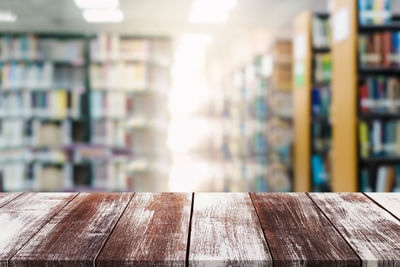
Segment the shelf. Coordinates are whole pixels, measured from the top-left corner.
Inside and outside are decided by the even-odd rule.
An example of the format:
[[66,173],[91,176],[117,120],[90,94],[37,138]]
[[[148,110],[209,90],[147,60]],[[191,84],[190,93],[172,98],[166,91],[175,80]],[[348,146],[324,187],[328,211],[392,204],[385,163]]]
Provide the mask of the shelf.
[[68,88],[64,87],[60,87],[42,88],[32,88],[22,87],[8,88],[4,88],[0,87],[0,93],[11,93],[30,92],[44,92],[55,91],[59,91],[78,92],[76,93],[82,92],[82,94],[85,90],[85,87],[83,86],[77,86],[75,87]]
[[400,164],[400,157],[392,156],[375,156],[377,157],[360,158],[360,162],[362,165],[379,164],[379,165],[386,164]]
[[60,66],[82,67],[85,67],[85,60],[83,59],[69,60],[63,60],[45,59],[7,59],[3,60],[0,60],[0,64],[11,63],[18,63],[37,64],[52,63],[52,64]]
[[360,113],[359,118],[362,120],[376,120],[374,119],[381,120],[400,120],[400,113]]
[[316,47],[312,48],[312,52],[315,54],[330,53],[331,51],[332,50],[328,47],[323,47],[319,48]]
[[398,67],[360,67],[359,70],[359,74],[360,72],[361,76],[368,75],[378,75],[395,76],[399,76],[400,72],[400,68]]
[[331,82],[319,82],[313,81],[312,84],[313,89],[324,87],[331,87]]
[[358,28],[360,33],[370,33],[382,31],[400,31],[400,23],[398,22],[394,23],[378,25],[359,25]]

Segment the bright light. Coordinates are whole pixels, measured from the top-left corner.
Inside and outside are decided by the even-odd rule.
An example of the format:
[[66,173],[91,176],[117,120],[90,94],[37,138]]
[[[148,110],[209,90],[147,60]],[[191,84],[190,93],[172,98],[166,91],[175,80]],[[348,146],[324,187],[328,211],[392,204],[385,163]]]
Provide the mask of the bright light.
[[0,11],[0,22],[15,22],[17,20],[17,16],[10,11]]
[[228,12],[210,12],[211,10],[208,12],[192,11],[189,16],[189,22],[191,23],[214,24],[223,23],[227,21],[229,17],[229,16]]
[[174,161],[170,171],[170,176],[169,187],[170,191],[177,192],[181,192],[196,191],[200,189],[202,185],[203,185],[209,181],[212,175],[212,170],[209,163],[203,161],[193,160],[189,158],[176,158]]
[[124,15],[120,9],[89,9],[83,11],[83,15],[84,19],[88,22],[95,23],[110,22],[115,23],[120,22],[124,19]]
[[112,9],[118,8],[119,4],[119,0],[74,0],[75,3],[79,8],[84,9],[101,9],[105,8]]
[[189,22],[194,23],[199,23],[212,24],[223,23],[227,21],[229,17],[229,12],[235,8],[237,4],[237,0],[194,0],[193,4],[192,9],[189,15]]

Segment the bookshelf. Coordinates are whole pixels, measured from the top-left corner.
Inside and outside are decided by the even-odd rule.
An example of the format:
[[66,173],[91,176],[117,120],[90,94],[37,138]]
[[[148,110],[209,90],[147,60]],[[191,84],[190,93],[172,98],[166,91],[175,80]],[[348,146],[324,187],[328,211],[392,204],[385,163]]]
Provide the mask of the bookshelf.
[[292,176],[290,167],[292,158],[292,121],[291,74],[292,65],[291,54],[292,48],[290,40],[276,40],[266,52],[255,56],[248,63],[238,67],[230,73],[224,84],[224,89],[220,98],[222,104],[219,110],[222,114],[221,129],[220,156],[216,160],[221,159],[224,181],[223,187],[225,191],[250,191],[273,192],[286,192],[292,190]]
[[1,132],[0,137],[2,190],[10,191],[37,190],[49,191],[64,188],[71,188],[75,185],[86,186],[85,180],[79,170],[89,167],[83,162],[78,162],[71,156],[82,144],[86,143],[89,133],[86,125],[87,120],[85,100],[88,94],[87,89],[86,68],[87,60],[86,41],[84,35],[32,34],[7,34],[0,35],[1,44],[0,55],[1,65],[0,114]]
[[[122,36],[110,34],[103,34],[92,38],[90,42],[91,58],[90,74],[91,90],[91,99],[90,103],[93,138],[91,140],[92,144],[106,144],[107,148],[111,149],[113,156],[107,163],[113,169],[112,174],[118,173],[119,181],[115,181],[124,189],[143,191],[166,191],[170,157],[166,142],[166,131],[169,118],[167,109],[170,80],[171,50],[171,44],[168,38],[160,37]],[[112,176],[103,171],[99,171],[103,176],[106,182]],[[104,162],[97,167],[104,169]]]
[[294,98],[295,114],[294,118],[295,132],[295,161],[294,168],[295,186],[295,191],[331,191],[330,173],[331,161],[331,122],[330,117],[331,95],[330,85],[331,81],[331,51],[330,16],[326,13],[313,13],[309,11],[305,11],[295,19],[294,72]]
[[267,111],[266,130],[267,152],[267,174],[271,191],[278,191],[285,192],[293,190],[293,170],[292,166],[293,160],[293,111],[292,104],[293,98],[292,87],[292,41],[284,39],[276,39],[271,45],[265,58],[266,88]]
[[[100,34],[96,36],[70,34],[22,33],[5,33],[0,36],[0,63],[1,67],[0,90],[0,146],[1,180],[0,190],[7,191],[39,190],[43,191],[88,190],[108,190],[119,191],[126,190],[147,191],[131,182],[139,176],[136,168],[133,172],[129,167],[141,165],[135,162],[142,157],[148,160],[150,154],[154,162],[154,151],[163,148],[165,161],[168,162],[168,152],[165,143],[165,135],[155,133],[165,131],[168,115],[166,109],[169,81],[171,48],[169,38],[126,36]],[[152,151],[136,151],[139,146],[152,148]],[[152,172],[155,170],[142,168],[139,173]],[[168,169],[168,164],[164,164],[164,169]]]
[[333,133],[333,190],[338,191],[398,191],[400,186],[399,173],[398,140],[397,136],[398,114],[397,102],[399,98],[398,92],[399,88],[398,47],[398,34],[400,27],[398,16],[394,16],[389,1],[362,1],[336,0],[332,19],[345,18],[349,31],[343,31],[343,26],[334,23],[334,40],[332,49],[333,61],[333,96],[332,115],[335,126]]

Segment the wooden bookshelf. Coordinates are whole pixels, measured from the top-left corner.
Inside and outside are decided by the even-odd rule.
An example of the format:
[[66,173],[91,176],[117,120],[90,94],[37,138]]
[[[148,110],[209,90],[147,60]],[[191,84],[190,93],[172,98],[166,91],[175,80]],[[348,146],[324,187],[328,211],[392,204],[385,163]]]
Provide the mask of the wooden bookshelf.
[[[295,63],[294,70],[295,100],[294,99],[295,110],[295,191],[330,191],[330,131],[331,127],[330,118],[330,66],[331,62],[330,57],[330,32],[329,19],[330,17],[328,13],[313,13],[309,11],[305,11],[296,18],[295,23],[295,40],[294,55]],[[319,173],[312,170],[315,168],[319,169]]]
[[[377,65],[372,67],[362,65],[359,47],[361,43],[359,39],[361,35],[371,35],[376,33],[393,32],[400,31],[400,25],[397,21],[397,17],[393,16],[392,21],[377,25],[362,24],[359,20],[361,12],[358,5],[358,1],[350,0],[335,0],[332,16],[344,18],[344,21],[348,21],[348,25],[333,24],[336,37],[333,42],[332,52],[333,58],[333,94],[332,119],[334,124],[333,135],[333,163],[332,178],[334,191],[354,191],[365,190],[365,185],[361,178],[361,169],[368,168],[368,184],[369,190],[377,190],[377,170],[379,166],[391,166],[400,164],[400,157],[388,155],[371,155],[362,158],[360,150],[361,144],[359,126],[361,122],[369,122],[376,121],[381,123],[390,120],[398,120],[398,113],[367,111],[361,112],[361,105],[360,84],[366,83],[367,78],[388,77],[399,77],[399,67],[386,67]],[[371,140],[368,138],[368,145],[371,146]]]
[[312,12],[306,11],[295,18],[294,27],[295,39],[294,48],[294,72],[294,88],[293,92],[294,100],[294,127],[295,131],[294,144],[294,190],[298,192],[311,191],[311,181],[310,158],[311,154],[310,147],[311,147],[310,140],[311,135],[310,130],[311,121],[310,110],[311,101],[310,100],[312,85],[311,77],[312,59],[311,28]]

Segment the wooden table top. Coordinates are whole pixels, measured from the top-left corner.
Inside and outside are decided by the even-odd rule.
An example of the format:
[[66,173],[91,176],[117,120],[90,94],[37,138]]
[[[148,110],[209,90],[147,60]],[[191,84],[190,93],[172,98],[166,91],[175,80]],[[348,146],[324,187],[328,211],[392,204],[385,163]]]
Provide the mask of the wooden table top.
[[358,266],[362,265],[385,266],[400,266],[400,194],[380,193],[372,194],[350,193],[153,193],[0,193],[0,266],[140,266],[284,266],[301,265],[324,266]]

